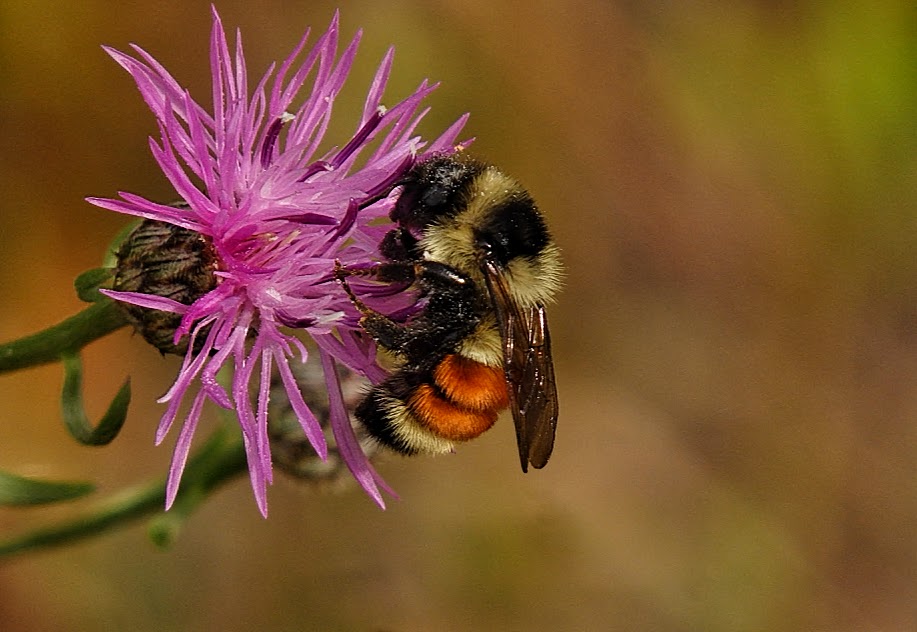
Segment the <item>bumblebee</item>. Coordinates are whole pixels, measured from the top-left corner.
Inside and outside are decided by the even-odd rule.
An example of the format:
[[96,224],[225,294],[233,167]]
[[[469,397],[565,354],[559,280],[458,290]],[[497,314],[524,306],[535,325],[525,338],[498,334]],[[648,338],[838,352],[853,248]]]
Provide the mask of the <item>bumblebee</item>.
[[[456,444],[479,436],[493,425],[501,409],[512,409],[522,470],[542,467],[548,462],[554,443],[558,406],[545,305],[559,289],[562,273],[560,254],[530,194],[517,182],[493,166],[459,155],[438,155],[416,164],[399,183],[402,190],[390,216],[397,226],[386,234],[379,248],[386,261],[367,268],[346,268],[337,263],[335,275],[360,313],[360,325],[382,348],[393,353],[400,361],[393,375],[371,389],[355,410],[356,418],[383,444],[405,455],[452,452]],[[370,277],[381,282],[411,286],[419,290],[422,308],[402,322],[368,307],[349,286],[349,277]]]

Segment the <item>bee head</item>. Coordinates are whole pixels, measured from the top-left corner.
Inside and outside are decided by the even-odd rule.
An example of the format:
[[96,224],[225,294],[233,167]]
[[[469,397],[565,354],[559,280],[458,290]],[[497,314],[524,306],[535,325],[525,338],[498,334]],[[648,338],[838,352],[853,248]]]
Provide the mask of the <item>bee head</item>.
[[402,191],[390,215],[391,219],[403,227],[411,229],[421,230],[433,223],[455,216],[462,209],[462,202],[469,186],[478,174],[484,170],[484,166],[467,159],[460,159],[454,156],[437,155],[414,166],[399,183],[402,187]]

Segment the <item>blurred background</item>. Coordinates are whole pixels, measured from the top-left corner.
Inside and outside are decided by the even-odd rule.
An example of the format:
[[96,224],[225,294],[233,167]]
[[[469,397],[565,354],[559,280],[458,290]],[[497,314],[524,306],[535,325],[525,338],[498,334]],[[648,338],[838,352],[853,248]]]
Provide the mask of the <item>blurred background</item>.
[[[366,34],[336,121],[348,134],[375,66],[390,43],[398,48],[386,102],[393,103],[426,77],[442,81],[422,131],[429,137],[468,110],[475,153],[518,177],[538,199],[565,254],[569,281],[550,315],[562,410],[556,448],[548,468],[521,475],[509,419],[450,458],[387,459],[377,467],[402,497],[382,513],[356,488],[328,495],[281,476],[270,491],[270,519],[261,519],[243,478],[222,489],[192,518],[171,551],[154,549],[143,522],[74,546],[16,557],[0,565],[0,629],[11,632],[50,630],[363,630],[373,632],[512,630],[852,630],[895,631],[917,629],[917,53],[917,10],[909,0],[693,3],[583,0],[540,2],[340,1],[344,37],[364,26]],[[128,220],[83,202],[86,195],[112,196],[120,189],[167,201],[174,197],[146,148],[155,124],[129,77],[98,46],[141,44],[204,102],[209,100],[209,4],[201,1],[59,3],[0,3],[0,170],[0,340],[13,339],[57,322],[81,308],[70,283],[79,272],[97,266],[110,239]],[[157,449],[152,438],[162,408],[153,401],[171,384],[177,364],[122,330],[86,350],[87,407],[97,417],[127,373],[135,386],[131,414],[120,438],[105,448],[82,448],[66,436],[58,413],[59,365],[0,376],[0,469],[49,478],[94,480],[105,495],[166,472],[175,435]],[[217,3],[227,29],[242,28],[251,78],[288,53],[308,24],[323,30],[337,3],[223,0]],[[87,510],[91,500],[44,509],[0,509],[0,537]]]

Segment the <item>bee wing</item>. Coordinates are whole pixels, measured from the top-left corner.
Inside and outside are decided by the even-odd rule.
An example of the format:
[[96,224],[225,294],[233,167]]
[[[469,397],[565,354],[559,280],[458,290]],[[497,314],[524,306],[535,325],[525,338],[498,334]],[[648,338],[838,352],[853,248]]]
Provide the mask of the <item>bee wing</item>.
[[503,344],[504,369],[516,431],[522,470],[527,471],[529,463],[536,468],[543,468],[548,461],[553,449],[558,411],[558,405],[549,333],[544,305],[538,304],[526,309],[519,306],[510,293],[506,277],[493,262],[485,262],[483,268],[484,276],[495,310]]

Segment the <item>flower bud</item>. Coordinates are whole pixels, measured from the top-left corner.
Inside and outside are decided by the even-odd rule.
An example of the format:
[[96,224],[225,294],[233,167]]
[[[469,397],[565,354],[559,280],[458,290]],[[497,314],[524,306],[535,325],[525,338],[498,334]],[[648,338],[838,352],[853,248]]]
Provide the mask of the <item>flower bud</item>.
[[[216,254],[209,240],[197,232],[165,222],[146,219],[128,236],[117,253],[118,262],[113,287],[115,291],[144,293],[169,298],[188,305],[214,288],[218,278],[213,274],[217,267]],[[142,307],[118,301],[128,320],[147,342],[159,349],[162,353],[185,354],[188,347],[187,336],[174,345],[174,335],[181,322],[180,314]]]
[[[326,379],[318,362],[308,362],[291,366],[305,403],[318,419],[328,445],[328,455],[325,461],[320,458],[304,434],[301,424],[291,406],[287,392],[279,378],[275,376],[272,382],[268,425],[272,458],[275,466],[289,475],[324,487],[339,488],[352,481],[348,467],[341,454],[335,441],[331,425]],[[346,409],[350,412],[365,394],[367,380],[339,364],[337,370]],[[379,448],[378,442],[367,433],[364,427],[351,417],[351,424],[364,454],[371,460]]]

